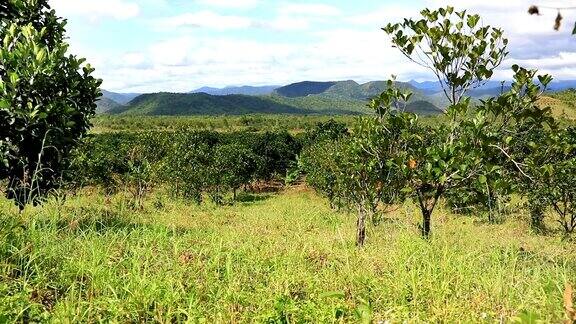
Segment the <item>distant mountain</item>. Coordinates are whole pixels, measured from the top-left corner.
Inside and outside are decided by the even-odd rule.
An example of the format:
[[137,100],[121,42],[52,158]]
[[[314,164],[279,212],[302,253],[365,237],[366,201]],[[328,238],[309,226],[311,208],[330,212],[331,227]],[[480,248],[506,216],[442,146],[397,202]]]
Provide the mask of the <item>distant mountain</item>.
[[113,100],[115,102],[121,105],[123,105],[127,104],[132,100],[141,94],[135,93],[118,93],[112,92],[105,90],[102,89],[101,91],[103,95],[102,97]]
[[552,91],[562,91],[570,89],[576,89],[576,80],[556,80],[558,81],[554,81],[549,85],[549,89]]
[[118,109],[122,107],[122,105],[109,98],[105,97],[101,97],[97,102],[97,106],[96,113],[99,114],[105,113],[111,110]]
[[[236,94],[220,95],[213,95],[206,92],[219,93],[225,93],[229,91],[246,91],[249,87],[217,89],[211,88],[200,88],[197,93],[158,93],[141,95],[135,98],[126,105],[106,110],[110,114],[139,115],[218,115],[227,114],[231,115],[252,114],[366,114],[373,113],[367,106],[369,99],[379,94],[386,89],[387,83],[383,81],[377,81],[360,84],[350,81],[319,82],[309,81],[296,83],[278,88],[268,95],[240,95]],[[440,99],[433,97],[428,97],[421,91],[407,83],[396,83],[401,88],[408,89],[414,93],[413,97],[409,103],[407,110],[422,115],[429,115],[442,113]],[[255,87],[249,90],[265,91],[261,88]]]
[[[366,106],[369,100],[383,92],[387,87],[387,81],[374,81],[361,84],[351,80],[345,81],[323,82],[313,82],[309,81],[292,84],[276,89],[275,95],[291,98],[317,97],[335,99],[339,101],[352,102]],[[443,107],[446,101],[441,97],[429,97],[422,91],[407,83],[397,82],[396,86],[402,89],[407,90],[413,93],[408,110],[414,113],[428,115],[441,113],[443,111],[438,107]],[[367,111],[364,107],[362,111]]]
[[[510,81],[501,81],[495,80],[493,81],[488,81],[480,87],[470,90],[470,95],[473,97],[479,97],[494,96],[500,94],[502,90],[506,91],[510,89],[511,83]],[[442,92],[442,87],[438,81],[428,81],[420,82],[412,80],[407,83],[424,92],[425,94],[430,95]],[[553,92],[564,91],[570,89],[576,89],[576,80],[554,80],[548,87],[548,91]]]
[[266,95],[272,94],[279,86],[243,86],[239,87],[227,87],[223,88],[203,87],[195,90],[189,93],[204,93],[212,95],[220,95],[218,96],[227,95],[247,95],[251,96]]
[[333,86],[337,84],[337,82],[323,82],[307,81],[303,81],[305,82],[300,82],[281,87],[276,89],[275,93],[282,96],[291,98],[300,97],[304,97],[310,95],[314,95],[323,93],[329,89]]
[[[374,81],[361,84],[352,80],[324,82],[308,81],[295,83],[284,86],[271,86],[253,87],[249,86],[218,88],[203,87],[188,94],[180,93],[157,93],[140,95],[133,93],[116,93],[103,90],[103,96],[98,103],[98,113],[134,115],[217,115],[228,114],[232,115],[251,114],[368,114],[373,113],[367,106],[369,100],[386,90],[387,81]],[[438,82],[432,81],[418,82],[413,80],[408,82],[396,82],[396,86],[414,93],[407,107],[408,111],[421,115],[431,115],[440,114],[448,102]],[[562,80],[553,82],[550,86],[551,93],[542,102],[551,103],[558,112],[568,116],[575,115],[572,100],[576,95],[565,90],[576,87],[576,81]],[[490,81],[480,87],[470,90],[469,94],[477,100],[497,95],[510,89],[510,82]],[[560,92],[559,97],[554,94]]]
[[437,81],[430,81],[418,82],[414,80],[412,80],[408,82],[408,83],[413,86],[413,87],[422,91],[426,94],[433,94],[442,91],[441,84]]

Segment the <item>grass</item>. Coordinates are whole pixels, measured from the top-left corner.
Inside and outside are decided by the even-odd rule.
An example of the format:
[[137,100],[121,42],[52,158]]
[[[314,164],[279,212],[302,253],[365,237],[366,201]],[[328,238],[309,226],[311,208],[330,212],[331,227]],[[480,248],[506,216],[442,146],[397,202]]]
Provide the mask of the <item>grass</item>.
[[367,247],[361,250],[354,247],[354,216],[330,210],[323,199],[305,188],[293,188],[276,195],[248,196],[235,206],[192,205],[157,192],[148,198],[143,210],[135,211],[121,194],[108,199],[96,192],[87,191],[63,201],[52,200],[42,207],[28,209],[21,217],[6,200],[0,206],[0,322],[54,321],[59,322],[181,322],[367,322],[371,321],[412,322],[530,322],[537,319],[547,322],[561,322],[564,318],[563,295],[565,283],[576,280],[575,244],[553,236],[538,236],[530,233],[520,214],[499,225],[489,225],[468,217],[454,216],[440,209],[435,215],[433,225],[434,235],[430,242],[419,239],[417,227],[418,217],[414,205],[403,206],[380,225],[370,229]]

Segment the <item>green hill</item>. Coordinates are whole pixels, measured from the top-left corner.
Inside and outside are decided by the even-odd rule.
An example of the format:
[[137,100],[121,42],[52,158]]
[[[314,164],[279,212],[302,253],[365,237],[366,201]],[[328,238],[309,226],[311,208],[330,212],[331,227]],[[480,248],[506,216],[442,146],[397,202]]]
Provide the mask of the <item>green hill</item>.
[[303,81],[305,82],[300,82],[281,87],[276,89],[274,93],[281,96],[293,98],[296,97],[302,97],[324,93],[326,91],[336,84],[338,82],[325,82]]
[[[291,99],[316,97],[316,99],[311,101],[321,101],[317,98],[328,98],[339,102],[355,105],[349,110],[364,112],[367,101],[385,91],[387,87],[387,81],[374,81],[361,84],[351,80],[346,81],[330,82],[303,82],[276,89],[276,94],[288,93]],[[446,104],[444,98],[440,96],[429,96],[409,83],[397,82],[395,85],[401,89],[414,93],[407,109],[412,112],[426,115],[437,114],[443,112],[437,107],[442,107]]]
[[191,94],[158,93],[142,95],[136,98],[127,105],[108,111],[109,114],[135,115],[146,115],[151,116],[158,115],[175,116],[198,115],[219,115],[226,114],[231,115],[254,114],[356,114],[369,113],[364,102],[355,100],[340,100],[314,96],[302,98],[288,98],[277,95],[269,96],[252,96],[238,95],[216,96],[203,93]]
[[[109,101],[110,106],[103,106],[100,112],[117,115],[177,116],[208,115],[279,114],[301,114],[344,115],[367,114],[373,113],[367,106],[369,99],[378,95],[387,88],[386,81],[375,81],[362,84],[350,80],[335,82],[316,82],[308,81],[296,83],[276,89],[273,94],[257,96],[239,95],[212,95],[205,93],[158,93],[141,95],[136,97],[125,106],[119,105],[113,107]],[[413,96],[406,110],[422,115],[435,115],[443,112],[437,107],[442,107],[443,103],[440,97],[427,96],[424,92],[407,83],[398,82],[396,86],[413,92]]]

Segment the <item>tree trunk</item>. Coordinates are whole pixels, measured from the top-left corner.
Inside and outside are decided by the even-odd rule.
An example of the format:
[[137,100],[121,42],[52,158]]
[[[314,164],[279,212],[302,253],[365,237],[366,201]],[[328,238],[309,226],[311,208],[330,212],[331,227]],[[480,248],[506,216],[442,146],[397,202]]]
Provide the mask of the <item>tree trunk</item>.
[[424,191],[420,190],[418,192],[418,199],[423,218],[423,221],[421,225],[421,230],[422,236],[426,239],[430,238],[431,232],[431,217],[434,210],[439,199],[444,191],[444,187],[437,187],[433,196],[431,197],[426,195]]
[[422,235],[426,239],[430,237],[431,231],[431,217],[432,211],[425,209],[426,210],[422,210],[423,218],[423,222],[421,227]]
[[358,210],[357,231],[357,237],[356,242],[357,246],[361,247],[364,246],[366,237],[366,213],[364,209],[365,208],[360,207]]

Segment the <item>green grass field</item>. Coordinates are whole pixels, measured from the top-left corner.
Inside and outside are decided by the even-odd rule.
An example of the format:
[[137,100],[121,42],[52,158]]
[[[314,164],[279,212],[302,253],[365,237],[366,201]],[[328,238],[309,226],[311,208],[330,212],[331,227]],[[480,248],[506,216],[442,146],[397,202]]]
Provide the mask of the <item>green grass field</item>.
[[370,227],[367,247],[358,250],[354,244],[354,216],[330,210],[324,200],[305,188],[295,187],[278,194],[248,195],[235,205],[217,208],[209,204],[198,206],[170,198],[161,192],[150,195],[143,210],[133,210],[128,200],[119,195],[109,198],[89,189],[64,201],[52,200],[41,208],[30,208],[20,215],[7,200],[0,203],[0,322],[54,321],[59,322],[231,322],[422,322],[533,322],[537,319],[547,322],[561,322],[564,318],[563,296],[565,284],[576,280],[576,244],[551,236],[531,235],[521,215],[513,215],[502,225],[490,225],[469,217],[450,215],[440,208],[434,218],[434,235],[430,242],[421,239],[417,231],[418,212],[411,204],[401,207],[377,227]]

